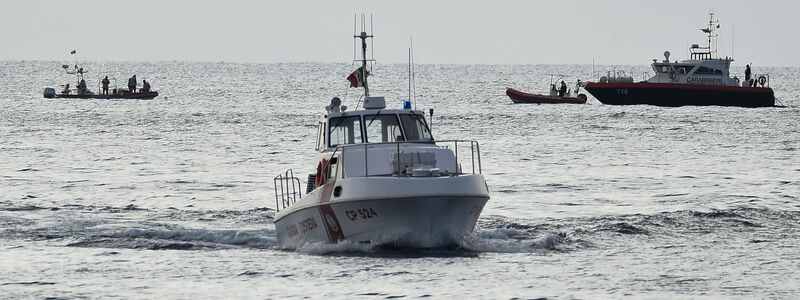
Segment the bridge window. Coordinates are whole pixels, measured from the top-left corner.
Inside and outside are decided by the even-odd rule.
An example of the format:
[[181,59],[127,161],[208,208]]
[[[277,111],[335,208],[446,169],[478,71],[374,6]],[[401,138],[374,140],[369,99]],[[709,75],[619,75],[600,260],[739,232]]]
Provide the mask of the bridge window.
[[316,145],[316,149],[320,149],[325,144],[324,139],[324,134],[325,130],[324,129],[325,127],[323,122],[319,122],[318,125],[318,136]]
[[400,117],[402,123],[403,129],[405,132],[407,141],[419,141],[432,142],[433,139],[426,124],[423,116],[415,114],[401,114]]
[[330,147],[346,144],[350,144],[363,143],[361,128],[361,120],[360,116],[345,116],[347,117],[330,118],[330,128],[329,133]]
[[385,115],[377,115],[365,116],[365,121],[366,125],[365,130],[367,139],[365,140],[370,143],[393,142],[405,140],[401,130],[397,115],[393,114],[389,114]]

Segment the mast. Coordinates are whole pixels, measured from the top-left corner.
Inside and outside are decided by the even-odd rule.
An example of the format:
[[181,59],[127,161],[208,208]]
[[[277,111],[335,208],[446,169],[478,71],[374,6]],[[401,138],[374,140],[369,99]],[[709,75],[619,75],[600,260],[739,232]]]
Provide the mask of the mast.
[[361,75],[363,82],[365,97],[368,97],[369,95],[368,79],[367,78],[368,74],[367,69],[367,46],[366,39],[374,37],[372,35],[368,35],[364,30],[358,35],[353,37],[361,39],[362,47],[362,56],[361,63],[362,61]]
[[[369,73],[367,70],[367,61],[374,61],[374,59],[367,59],[367,38],[373,38],[373,35],[367,33],[366,22],[364,14],[361,14],[361,26],[362,32],[358,35],[354,35],[354,38],[360,39],[361,43],[362,57],[360,61],[362,63],[361,72],[361,79],[363,80],[364,94],[365,97],[369,97],[369,91],[368,80],[367,78]],[[372,24],[369,25],[372,27]]]
[[714,34],[714,30],[720,28],[718,20],[714,20],[714,12],[710,10],[709,15],[709,20],[708,25],[706,29],[700,29],[707,34],[708,43],[709,59],[713,59],[718,50],[713,48],[712,39],[718,36]]

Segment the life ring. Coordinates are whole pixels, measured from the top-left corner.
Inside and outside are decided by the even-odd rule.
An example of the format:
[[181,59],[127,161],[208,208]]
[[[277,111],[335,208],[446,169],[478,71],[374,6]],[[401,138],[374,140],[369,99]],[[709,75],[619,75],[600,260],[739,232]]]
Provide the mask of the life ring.
[[758,83],[762,86],[764,86],[766,84],[767,80],[767,78],[763,75],[758,78]]
[[671,80],[675,80],[677,76],[677,74],[675,70],[674,69],[670,69],[669,74],[668,72],[668,76]]
[[326,181],[328,165],[328,160],[323,158],[318,164],[315,179],[315,187],[318,187],[324,185]]

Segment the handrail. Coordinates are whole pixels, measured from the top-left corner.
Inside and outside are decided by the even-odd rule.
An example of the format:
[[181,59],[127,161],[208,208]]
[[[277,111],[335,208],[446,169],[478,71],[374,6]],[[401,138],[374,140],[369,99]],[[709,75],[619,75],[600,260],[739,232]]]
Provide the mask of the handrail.
[[469,142],[470,143],[472,159],[472,173],[475,174],[475,163],[477,158],[478,168],[478,174],[482,173],[481,159],[480,154],[480,144],[476,141],[469,140],[465,140],[453,139],[455,140],[450,140],[436,141],[442,143],[454,143],[455,152],[454,150],[455,158],[456,162],[458,162],[458,153],[457,149],[458,147],[458,143],[465,143]]
[[302,194],[300,191],[301,184],[300,179],[294,176],[292,169],[289,169],[282,174],[280,174],[273,178],[273,181],[275,193],[276,209],[278,211],[287,207],[296,202],[296,200],[302,198]]
[[[764,73],[762,74],[754,74],[751,78],[753,81],[753,87],[758,87],[760,84],[760,87],[770,87],[770,74],[768,73]],[[764,77],[764,82],[763,84],[760,82],[762,77],[763,79]]]

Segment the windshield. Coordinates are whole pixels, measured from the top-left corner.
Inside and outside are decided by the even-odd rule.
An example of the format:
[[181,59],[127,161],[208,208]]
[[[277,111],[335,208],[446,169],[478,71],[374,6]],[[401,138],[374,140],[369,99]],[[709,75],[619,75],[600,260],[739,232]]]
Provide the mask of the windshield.
[[345,116],[347,117],[330,118],[330,128],[329,133],[330,147],[333,147],[344,144],[350,144],[363,143],[361,128],[361,120],[360,116]]
[[400,117],[407,141],[419,141],[432,142],[433,140],[423,116],[416,114],[401,114]]
[[371,116],[365,116],[366,125],[365,130],[368,143],[395,142],[398,141],[404,141],[405,139],[402,133],[398,119],[397,114],[392,114],[382,115],[378,114]]

